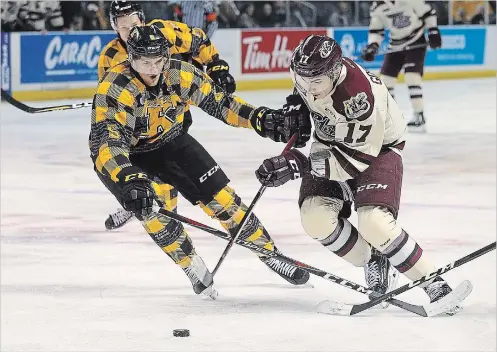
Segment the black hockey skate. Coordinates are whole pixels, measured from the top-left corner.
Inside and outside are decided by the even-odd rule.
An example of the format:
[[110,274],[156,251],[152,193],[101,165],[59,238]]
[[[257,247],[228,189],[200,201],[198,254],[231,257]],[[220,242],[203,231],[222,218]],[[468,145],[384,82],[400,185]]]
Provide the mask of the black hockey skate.
[[[440,277],[438,277],[429,284],[423,288],[423,289],[430,299],[430,303],[436,302],[448,294],[452,291],[451,287],[447,284],[447,282]],[[462,306],[456,305],[445,311],[445,314],[452,316],[463,310]]]
[[[386,256],[382,255],[378,250],[372,248],[371,257],[370,261],[364,266],[365,278],[368,288],[380,294],[384,294],[395,289],[398,279],[398,271],[391,266]],[[381,305],[382,308],[388,308],[389,303],[384,301]],[[369,296],[371,300],[373,297]]]
[[421,133],[425,133],[426,131],[426,122],[423,111],[418,113],[416,113],[411,121],[407,123],[407,125],[409,132]]
[[109,230],[120,228],[133,219],[133,213],[125,210],[121,208],[114,213],[109,215],[105,222],[105,227]]
[[[303,285],[307,283],[309,279],[309,273],[297,267],[287,263],[281,262],[273,258],[264,256],[260,256],[259,259],[265,264],[273,271],[275,272],[288,282],[294,285]],[[275,248],[276,253],[282,254],[279,250]]]

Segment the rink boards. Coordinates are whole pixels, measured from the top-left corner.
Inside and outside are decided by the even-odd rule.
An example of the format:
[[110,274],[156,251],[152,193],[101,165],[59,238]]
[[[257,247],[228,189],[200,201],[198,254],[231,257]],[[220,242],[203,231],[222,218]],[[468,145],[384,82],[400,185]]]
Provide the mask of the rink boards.
[[[1,33],[2,81],[2,89],[11,92],[14,97],[21,100],[40,100],[70,98],[90,98],[96,85],[98,57],[101,50],[116,35],[111,31],[85,31],[72,33],[52,32],[45,34],[37,33]],[[239,90],[273,89],[292,88],[288,72],[292,50],[303,38],[312,33],[327,34],[335,38],[341,45],[345,56],[350,57],[372,71],[378,71],[384,56],[379,54],[372,63],[362,62],[359,57],[363,48],[367,43],[367,27],[353,27],[351,28],[314,28],[282,29],[278,28],[246,30],[234,29],[221,29],[214,34],[213,41],[220,52],[220,56],[230,64],[230,70],[236,79]],[[497,58],[495,47],[497,42],[495,26],[440,26],[443,39],[443,48],[439,50],[427,50],[425,79],[452,79],[496,76]],[[380,53],[387,50],[386,40],[380,48]]]

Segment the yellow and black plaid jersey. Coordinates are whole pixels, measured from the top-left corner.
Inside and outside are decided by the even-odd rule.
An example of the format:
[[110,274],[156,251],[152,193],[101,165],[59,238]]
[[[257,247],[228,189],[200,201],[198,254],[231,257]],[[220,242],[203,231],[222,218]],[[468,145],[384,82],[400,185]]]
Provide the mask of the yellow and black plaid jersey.
[[215,47],[202,29],[198,28],[192,28],[185,24],[180,22],[156,19],[151,21],[148,25],[154,24],[159,28],[165,37],[171,44],[172,46],[170,50],[172,56],[179,54],[182,56],[182,60],[190,62],[193,59],[202,65],[206,65],[219,59],[219,53]]
[[199,107],[205,112],[231,126],[247,128],[252,128],[249,119],[256,108],[235,95],[227,95],[215,86],[214,82],[203,72],[186,62],[171,59],[169,69],[163,72],[158,85],[152,88],[148,87],[130,69],[130,61],[125,61],[109,69],[100,82],[93,100],[90,139],[89,143],[93,161],[98,171],[118,182],[120,172],[127,168],[132,168],[129,158],[129,154],[149,151],[159,147],[183,133],[184,113],[189,104]]
[[[218,51],[210,41],[202,30],[198,28],[191,28],[185,24],[178,22],[155,19],[148,24],[155,24],[161,31],[171,45],[170,50],[171,55],[175,57],[178,56],[183,60],[187,61],[196,60],[200,65],[205,65],[218,59],[219,55]],[[99,58],[98,67],[98,79],[101,80],[105,72],[110,68],[124,61],[129,57],[124,43],[121,39],[117,38],[107,44],[102,51]]]

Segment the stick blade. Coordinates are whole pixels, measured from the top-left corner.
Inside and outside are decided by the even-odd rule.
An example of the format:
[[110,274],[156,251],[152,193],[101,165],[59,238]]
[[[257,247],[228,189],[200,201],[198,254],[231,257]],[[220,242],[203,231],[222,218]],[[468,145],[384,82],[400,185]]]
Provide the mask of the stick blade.
[[425,309],[429,317],[431,317],[446,313],[448,311],[452,308],[460,304],[472,292],[473,286],[471,282],[467,280],[464,280],[451,292],[439,300],[435,302],[428,304]]
[[5,91],[1,88],[1,97],[10,104],[19,109],[28,113],[36,113],[35,109],[18,101],[11,96]]
[[318,313],[331,315],[346,316],[350,316],[353,306],[349,304],[332,301],[328,300],[324,300],[319,303],[316,308]]
[[[450,293],[438,301],[422,306],[413,305],[404,303],[409,306],[409,310],[418,315],[425,317],[432,317],[446,313],[448,311],[455,306],[459,305],[472,291],[473,287],[471,282],[467,280],[464,280]],[[355,305],[327,300],[324,300],[317,305],[317,309],[318,313],[341,316],[350,316],[356,314],[354,309]]]

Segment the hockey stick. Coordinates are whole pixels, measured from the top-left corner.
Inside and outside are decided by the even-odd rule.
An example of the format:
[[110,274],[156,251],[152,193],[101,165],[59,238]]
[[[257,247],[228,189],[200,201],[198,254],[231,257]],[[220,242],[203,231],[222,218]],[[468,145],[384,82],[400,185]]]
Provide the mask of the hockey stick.
[[431,273],[422,277],[417,280],[402,286],[385,294],[375,298],[367,302],[360,304],[349,305],[349,304],[336,303],[336,309],[337,313],[348,315],[354,315],[371,308],[385,301],[388,301],[394,297],[437,277],[453,269],[469,262],[495,249],[496,247],[496,241],[486,246],[459,259],[446,265]]
[[85,107],[91,107],[93,102],[87,102],[70,104],[54,106],[44,107],[40,107],[40,108],[29,106],[17,100],[11,96],[5,91],[2,88],[1,93],[1,97],[9,103],[19,109],[25,112],[33,114],[38,113],[42,113],[46,112],[68,110],[77,109]]
[[378,52],[376,55],[383,55],[395,53],[399,52],[412,50],[416,49],[423,48],[427,47],[427,44],[418,44],[414,45],[408,46],[394,50],[390,50],[382,52]]
[[[260,199],[265,191],[267,187],[262,185],[248,208],[241,221],[239,225],[235,235],[230,239],[217,264],[212,272],[212,276],[214,276],[225,259],[231,248],[240,235],[242,231],[245,224],[249,218],[253,211],[253,209]],[[292,148],[297,138],[297,133],[295,133],[290,139],[286,145],[282,153],[286,152]]]
[[[408,46],[394,50],[381,51],[374,54],[375,56],[379,56],[389,54],[405,51],[407,51],[422,48],[427,47],[427,44],[415,44],[417,45]],[[353,60],[357,60],[359,59],[364,60],[361,53],[359,56],[351,56],[349,57]]]
[[[321,277],[326,280],[333,282],[347,288],[366,295],[377,296],[381,295],[365,287],[304,263],[283,255],[256,245],[248,241],[239,238],[234,241],[236,244],[272,258],[280,262],[286,263],[302,269],[311,274]],[[212,234],[230,242],[233,238],[230,234],[213,228],[168,210],[161,208],[158,212],[170,218],[187,224],[191,226]],[[393,298],[386,300],[391,304],[400,308],[421,316],[426,317],[427,313],[422,305],[415,305]]]

